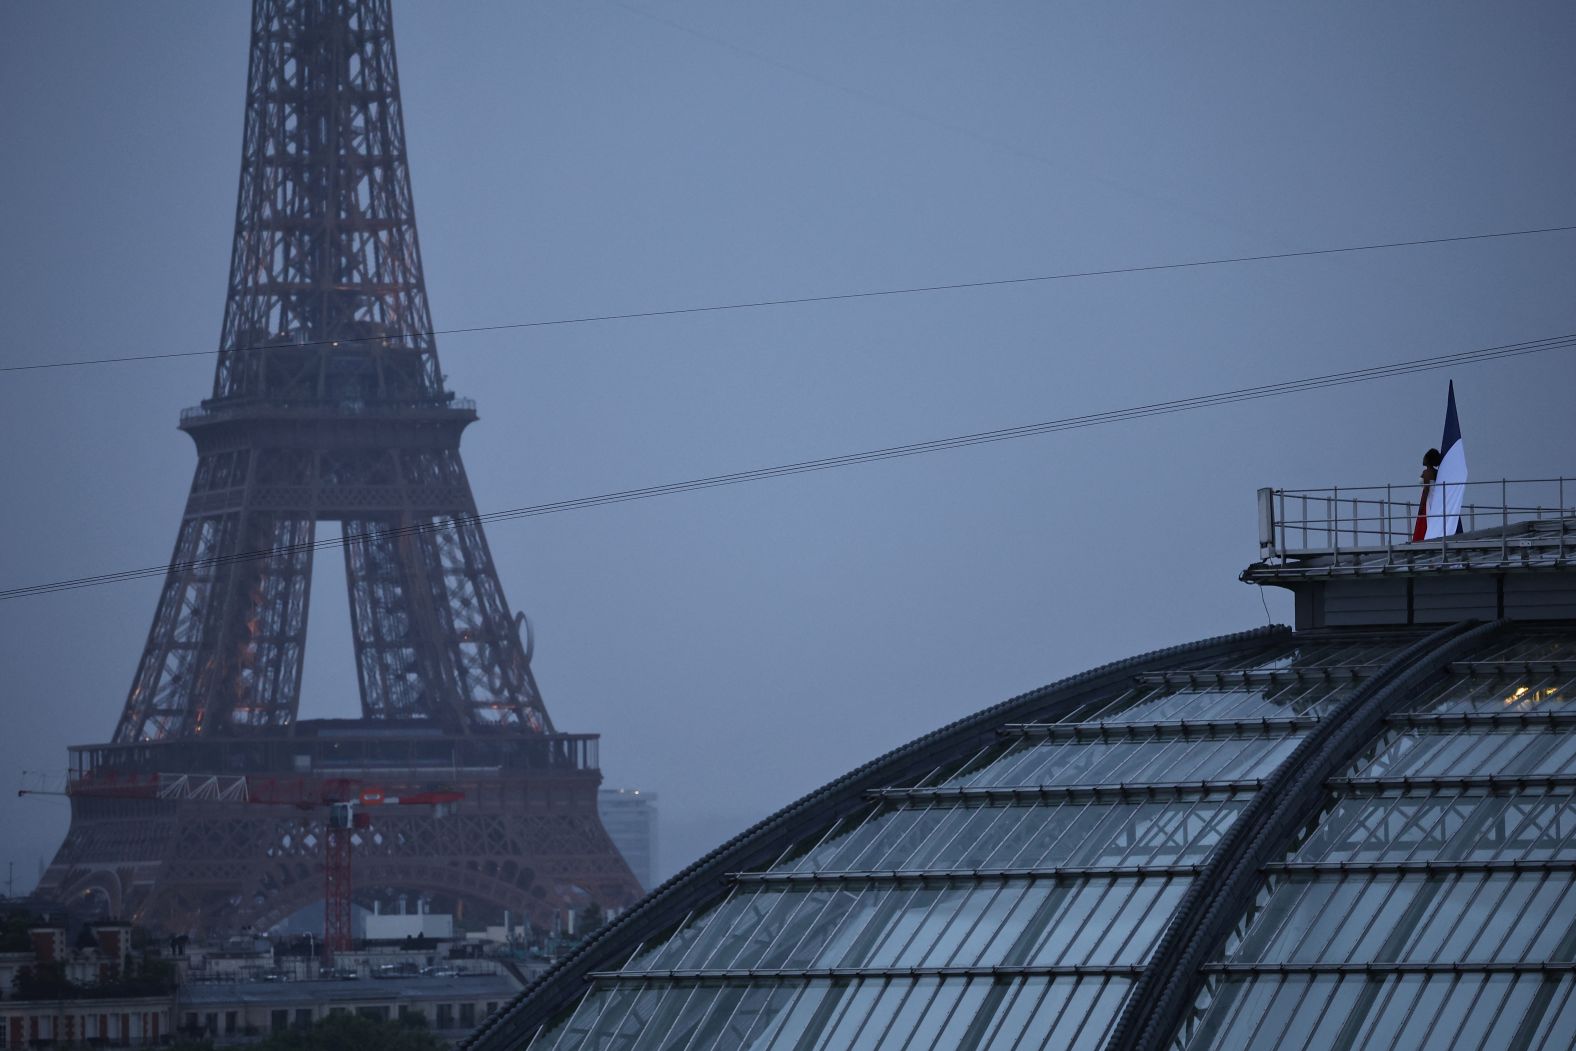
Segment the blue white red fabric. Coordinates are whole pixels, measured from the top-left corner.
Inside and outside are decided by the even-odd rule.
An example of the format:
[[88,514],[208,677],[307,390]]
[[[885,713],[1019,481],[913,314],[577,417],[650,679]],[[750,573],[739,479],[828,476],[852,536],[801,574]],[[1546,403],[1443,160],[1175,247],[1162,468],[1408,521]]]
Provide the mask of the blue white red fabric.
[[1435,482],[1429,489],[1427,497],[1427,530],[1425,539],[1435,539],[1462,531],[1459,515],[1468,476],[1468,469],[1464,445],[1458,419],[1452,381],[1449,390],[1443,437],[1440,445],[1441,459]]

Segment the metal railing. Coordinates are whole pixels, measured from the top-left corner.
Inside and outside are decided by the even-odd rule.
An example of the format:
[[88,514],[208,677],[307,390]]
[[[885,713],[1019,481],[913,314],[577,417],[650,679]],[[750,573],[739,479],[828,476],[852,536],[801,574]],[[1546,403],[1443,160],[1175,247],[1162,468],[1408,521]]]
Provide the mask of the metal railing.
[[[1415,553],[1419,545],[1434,545],[1441,549],[1467,544],[1479,547],[1484,542],[1478,530],[1497,530],[1501,544],[1513,525],[1576,518],[1576,478],[1561,477],[1538,479],[1513,479],[1460,483],[1459,531],[1418,542],[1412,541],[1425,489],[1421,484],[1305,489],[1259,489],[1258,496],[1260,559],[1330,554]],[[1434,524],[1440,533],[1443,522]]]

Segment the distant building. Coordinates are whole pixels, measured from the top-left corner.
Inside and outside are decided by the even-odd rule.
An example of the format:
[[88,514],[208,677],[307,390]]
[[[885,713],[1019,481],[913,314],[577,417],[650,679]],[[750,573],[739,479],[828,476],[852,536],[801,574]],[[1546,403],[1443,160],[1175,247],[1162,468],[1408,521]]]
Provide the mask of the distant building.
[[363,917],[365,939],[370,942],[387,942],[410,938],[423,938],[447,941],[454,938],[454,917],[450,914],[428,912],[426,899],[417,899],[415,911],[407,912],[405,898],[399,899],[399,911],[393,914],[381,912],[381,902],[375,902],[373,912]]
[[130,925],[111,921],[87,927],[74,948],[69,947],[65,927],[44,922],[26,929],[28,948],[0,953],[0,1048],[91,1045],[150,1046],[166,1040],[171,1032],[175,997],[174,969],[155,962],[151,970],[145,957],[133,956]]
[[95,997],[78,999],[0,1000],[0,1047],[18,1048],[54,1046],[71,1047],[80,1045],[130,1047],[155,1046],[166,1042],[171,1029],[174,993],[155,996],[119,997]]
[[657,868],[657,794],[636,789],[617,789],[601,788],[598,794],[598,811],[603,825],[644,889],[649,891],[654,885]]
[[177,1010],[181,1035],[212,1038],[221,1043],[243,1043],[292,1028],[305,1028],[332,1015],[346,1012],[379,1021],[393,1021],[420,1015],[436,1035],[451,1040],[472,1029],[520,991],[521,984],[506,971],[484,974],[399,975],[350,980],[194,983],[181,989]]

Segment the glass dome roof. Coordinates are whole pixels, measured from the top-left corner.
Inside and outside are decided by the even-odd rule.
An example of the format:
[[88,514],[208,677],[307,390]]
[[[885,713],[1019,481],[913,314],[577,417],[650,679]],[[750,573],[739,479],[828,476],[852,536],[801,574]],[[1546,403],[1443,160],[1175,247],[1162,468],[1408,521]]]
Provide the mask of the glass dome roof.
[[977,712],[848,773],[703,858],[591,937],[467,1040],[469,1049],[750,1051],[1107,1049],[1111,1051],[1473,1051],[1548,1051],[1576,1047],[1576,586],[1576,550],[1561,480],[1559,512],[1486,530],[1427,543],[1283,551],[1271,489],[1260,492],[1262,558],[1242,579],[1293,589],[1299,631],[1273,627],[1173,648],[1096,669]]

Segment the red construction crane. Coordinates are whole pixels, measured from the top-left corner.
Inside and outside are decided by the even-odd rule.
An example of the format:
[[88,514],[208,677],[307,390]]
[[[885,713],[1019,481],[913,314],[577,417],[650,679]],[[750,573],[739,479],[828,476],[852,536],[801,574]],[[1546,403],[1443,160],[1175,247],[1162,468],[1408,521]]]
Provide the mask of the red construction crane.
[[322,779],[310,778],[274,779],[248,778],[246,798],[249,803],[293,805],[305,810],[325,808],[323,851],[324,873],[324,929],[322,943],[322,963],[331,967],[335,953],[352,949],[353,891],[352,848],[355,830],[371,827],[371,816],[357,809],[387,806],[444,806],[465,798],[462,792],[442,790],[390,795],[381,788],[352,779]]
[[[322,960],[325,966],[332,965],[334,953],[351,950],[353,937],[352,878],[352,847],[354,830],[370,827],[370,815],[357,812],[357,807],[428,805],[441,807],[463,798],[463,793],[452,791],[431,791],[391,797],[376,787],[363,787],[355,798],[325,799],[328,807],[324,842],[325,906]],[[346,786],[352,782],[337,782]]]
[[112,773],[68,782],[60,790],[44,786],[43,778],[38,775],[39,787],[18,789],[18,795],[64,795],[87,794],[142,798],[185,799],[222,804],[237,803],[292,806],[305,811],[321,810],[325,815],[323,844],[325,916],[321,960],[326,967],[332,965],[334,954],[352,949],[353,891],[352,850],[355,831],[371,826],[371,817],[363,810],[385,806],[433,806],[441,809],[464,798],[462,791],[436,790],[390,795],[383,789],[355,779],[302,776],[283,778],[236,775],[180,775],[149,773],[116,776]]

